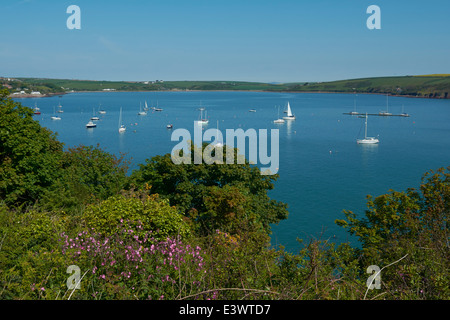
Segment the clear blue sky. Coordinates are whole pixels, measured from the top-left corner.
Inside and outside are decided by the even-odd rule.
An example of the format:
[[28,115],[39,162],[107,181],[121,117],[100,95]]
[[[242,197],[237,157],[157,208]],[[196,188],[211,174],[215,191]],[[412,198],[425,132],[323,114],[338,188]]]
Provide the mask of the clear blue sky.
[[[364,77],[442,73],[450,73],[450,0],[370,0],[126,0],[57,0],[1,0],[0,5],[0,76],[64,78],[102,80],[235,80],[273,82],[324,81]],[[66,28],[67,8],[71,3],[81,7],[81,30],[70,30]],[[374,4],[381,8],[381,30],[370,30],[366,28],[367,7]]]

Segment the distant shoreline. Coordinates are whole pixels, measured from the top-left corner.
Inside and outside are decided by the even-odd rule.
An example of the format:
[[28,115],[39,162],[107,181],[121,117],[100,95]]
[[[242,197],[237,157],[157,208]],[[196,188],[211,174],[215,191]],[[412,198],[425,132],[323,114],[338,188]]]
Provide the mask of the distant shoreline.
[[67,94],[66,92],[60,92],[62,93],[57,93],[39,94],[40,95],[32,94],[11,94],[10,93],[9,98],[21,98],[19,99],[26,98],[46,98],[55,96],[59,96]]
[[[259,82],[237,81],[166,81],[160,80],[139,82],[121,81],[109,81],[54,79],[28,78],[8,78],[0,77],[0,84],[8,88],[23,93],[11,96],[17,98],[36,98],[51,97],[57,95],[62,95],[73,92],[215,92],[267,92],[290,93],[322,93],[377,94],[402,97],[437,99],[450,99],[450,75],[443,74],[441,75],[377,77],[341,80],[324,82],[263,83]],[[24,93],[30,91],[30,95]],[[40,92],[42,95],[36,94]]]
[[[51,93],[38,95],[26,94],[10,94],[9,97],[12,98],[26,99],[37,98],[47,98],[57,96],[62,96],[67,94],[76,93],[110,93],[121,92],[119,93],[127,92],[131,93],[136,92],[256,92],[279,93],[311,93],[334,94],[354,94],[354,92],[347,92],[325,91],[285,91],[263,90],[207,90],[173,89],[171,90],[134,90],[130,91],[126,90],[102,91],[98,90],[90,91],[75,91],[71,92]],[[411,95],[394,95],[387,93],[361,92],[356,93],[358,94],[377,95],[388,95],[392,97],[416,98],[421,99],[448,100],[449,98],[438,97],[434,97]]]

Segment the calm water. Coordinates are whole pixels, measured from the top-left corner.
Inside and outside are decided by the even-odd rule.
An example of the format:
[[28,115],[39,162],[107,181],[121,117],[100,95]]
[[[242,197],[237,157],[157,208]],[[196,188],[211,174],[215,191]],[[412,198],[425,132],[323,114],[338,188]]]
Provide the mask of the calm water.
[[[334,224],[334,219],[343,218],[342,209],[348,209],[363,215],[365,209],[366,195],[380,195],[392,189],[399,191],[419,186],[421,176],[428,170],[450,165],[450,101],[389,97],[389,111],[395,114],[401,113],[403,108],[412,117],[368,117],[368,136],[379,136],[380,144],[373,146],[356,144],[356,139],[364,135],[364,119],[342,114],[354,110],[354,95],[342,94],[274,93],[249,92],[189,92],[127,93],[111,92],[107,93],[77,93],[42,99],[16,99],[31,108],[37,103],[43,114],[36,117],[42,124],[58,134],[58,138],[68,146],[100,144],[106,151],[117,154],[122,152],[132,159],[132,168],[155,155],[169,153],[178,142],[171,142],[171,131],[165,128],[171,122],[175,128],[184,128],[193,131],[193,121],[198,120],[199,115],[198,106],[206,107],[210,128],[215,128],[219,120],[219,130],[243,128],[265,129],[280,128],[280,177],[270,194],[272,198],[289,204],[289,218],[273,228],[273,244],[283,244],[289,251],[298,248],[296,238],[320,237],[339,242],[347,240],[348,235]],[[358,112],[376,113],[386,109],[386,97],[378,95],[357,95],[356,100]],[[282,110],[288,101],[297,117],[296,121],[276,125],[272,121],[278,117],[278,105]],[[100,108],[106,110],[95,129],[86,129],[85,125],[94,112]],[[136,115],[145,101],[151,106],[163,108],[162,112],[148,112],[147,116]],[[117,131],[120,107],[123,107],[123,121],[127,127],[127,133],[120,135]],[[50,118],[59,102],[63,107],[62,120],[53,122]],[[255,114],[247,110],[256,108]]]

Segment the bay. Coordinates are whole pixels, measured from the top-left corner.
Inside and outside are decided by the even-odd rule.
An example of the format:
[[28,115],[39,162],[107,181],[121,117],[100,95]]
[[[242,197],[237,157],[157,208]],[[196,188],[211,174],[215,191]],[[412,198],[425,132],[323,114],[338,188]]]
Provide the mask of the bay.
[[[199,120],[199,107],[204,107],[210,121],[207,128],[216,128],[218,120],[219,129],[224,133],[226,129],[280,129],[279,172],[280,177],[270,195],[273,199],[289,203],[289,218],[273,226],[272,244],[285,246],[289,251],[296,251],[299,247],[296,238],[307,239],[311,237],[331,240],[337,243],[355,240],[333,222],[344,217],[342,209],[352,210],[362,216],[366,207],[366,195],[375,196],[386,193],[391,189],[402,191],[409,187],[419,187],[424,172],[450,166],[450,101],[399,97],[363,94],[291,93],[247,92],[96,92],[76,93],[40,99],[14,99],[30,107],[38,106],[42,114],[34,116],[44,126],[57,133],[58,139],[68,147],[83,145],[97,145],[109,152],[116,154],[125,153],[133,169],[153,156],[169,153],[178,142],[171,141],[171,130],[166,129],[166,124],[173,124],[174,129],[183,128],[193,132],[194,121]],[[343,114],[354,110],[355,100],[357,112],[375,114],[386,109],[387,101],[390,113],[399,114],[405,110],[411,117],[390,117],[368,116],[368,136],[379,136],[380,145],[357,145],[356,140],[364,135],[364,119]],[[283,124],[274,124],[273,120],[278,117],[278,105],[281,115],[288,101],[297,119]],[[162,108],[161,112],[148,111],[146,117],[137,114],[146,101],[151,106]],[[123,108],[123,121],[127,128],[126,134],[118,134],[119,109]],[[100,117],[96,128],[87,130],[85,126],[94,113]],[[64,112],[60,113],[61,121],[50,120],[60,103]],[[104,109],[107,113],[99,116],[98,109]]]

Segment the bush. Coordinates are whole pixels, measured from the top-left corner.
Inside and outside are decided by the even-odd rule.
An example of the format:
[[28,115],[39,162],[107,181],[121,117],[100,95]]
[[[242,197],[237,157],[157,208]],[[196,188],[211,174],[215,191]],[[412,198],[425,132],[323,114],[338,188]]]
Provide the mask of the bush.
[[83,218],[87,228],[92,229],[96,232],[108,237],[112,236],[123,229],[128,227],[133,228],[137,225],[143,226],[138,233],[141,237],[146,232],[152,232],[152,237],[159,240],[164,240],[170,237],[175,237],[180,236],[184,238],[190,235],[190,227],[182,215],[178,214],[176,208],[170,207],[167,201],[159,198],[157,195],[146,195],[142,198],[135,196],[127,197],[123,195],[120,195],[111,197],[97,205],[89,205],[83,214]]

